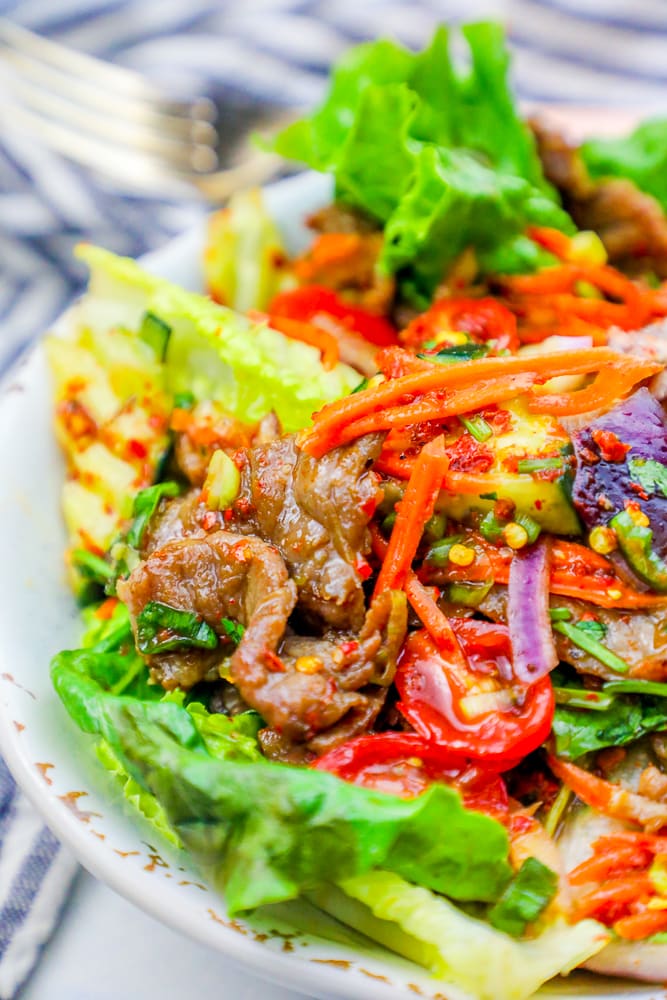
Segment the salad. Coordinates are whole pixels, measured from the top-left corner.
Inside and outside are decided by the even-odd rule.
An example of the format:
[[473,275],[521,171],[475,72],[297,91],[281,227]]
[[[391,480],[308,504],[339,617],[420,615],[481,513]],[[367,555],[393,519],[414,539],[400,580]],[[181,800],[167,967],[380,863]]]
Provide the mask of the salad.
[[55,431],[69,463],[62,502],[70,542],[65,559],[86,627],[81,648],[58,653],[51,667],[55,690],[131,803],[165,837],[185,847],[224,895],[230,915],[301,896],[479,999],[522,1000],[551,978],[580,966],[662,982],[667,974],[667,396],[665,122],[649,122],[623,141],[592,141],[579,149],[519,115],[507,83],[508,58],[499,26],[483,22],[463,28],[470,64],[463,70],[451,57],[445,28],[417,55],[384,40],[355,48],[339,63],[323,106],[274,140],[280,154],[334,176],[334,200],[309,218],[310,242],[299,254],[288,253],[258,191],[242,193],[211,218],[204,260],[208,295],[187,292],[98,247],[78,248],[92,275],[67,335],[46,340],[56,393]]

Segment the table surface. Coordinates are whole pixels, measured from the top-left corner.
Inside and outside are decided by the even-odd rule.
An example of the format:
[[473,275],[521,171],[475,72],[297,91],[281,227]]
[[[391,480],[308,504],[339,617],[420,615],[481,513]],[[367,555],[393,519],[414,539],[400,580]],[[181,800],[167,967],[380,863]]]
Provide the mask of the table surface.
[[17,1000],[120,1000],[192,1000],[193,996],[255,1000],[303,1000],[303,995],[258,979],[222,955],[186,938],[148,916],[85,872],[81,871],[56,931],[33,975]]

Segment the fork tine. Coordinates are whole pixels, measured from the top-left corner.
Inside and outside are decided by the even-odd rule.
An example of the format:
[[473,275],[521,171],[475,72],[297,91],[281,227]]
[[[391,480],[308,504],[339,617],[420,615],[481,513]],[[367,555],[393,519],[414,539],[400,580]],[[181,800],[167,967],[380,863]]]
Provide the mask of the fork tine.
[[180,172],[162,159],[82,134],[63,123],[51,120],[0,95],[0,124],[9,129],[18,129],[29,133],[38,138],[50,148],[85,166],[101,173],[135,190],[178,196],[191,195],[191,189],[187,183],[190,175],[186,171]]
[[177,119],[177,125],[172,128],[169,122],[163,126],[160,122],[129,120],[109,115],[102,115],[89,108],[79,105],[16,74],[10,74],[9,91],[27,110],[102,140],[163,157],[183,169],[214,169],[218,162],[215,150],[217,135],[211,123],[187,123],[181,119]]
[[88,85],[136,102],[155,104],[163,108],[167,114],[209,121],[215,120],[215,104],[206,98],[199,97],[186,101],[170,100],[156,87],[141,75],[129,69],[99,60],[87,54],[68,48],[34,33],[4,18],[0,18],[0,45],[6,51],[21,54],[61,74],[78,79],[79,85],[83,80]]

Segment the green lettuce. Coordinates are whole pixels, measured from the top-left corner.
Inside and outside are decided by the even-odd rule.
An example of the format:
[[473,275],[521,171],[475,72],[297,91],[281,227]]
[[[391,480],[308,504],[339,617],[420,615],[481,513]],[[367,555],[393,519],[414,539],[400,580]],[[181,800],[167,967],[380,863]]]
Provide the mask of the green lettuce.
[[602,710],[592,710],[564,705],[557,705],[553,725],[556,752],[558,756],[574,760],[587,753],[608,747],[627,745],[647,734],[667,728],[667,702],[664,697],[637,697],[620,695],[614,697],[610,706]]
[[191,393],[198,399],[212,399],[220,402],[229,413],[248,422],[257,421],[272,409],[277,413],[286,431],[298,430],[310,422],[312,414],[326,402],[350,392],[360,380],[357,372],[340,363],[330,371],[324,370],[317,350],[247,318],[198,294],[186,291],[145,271],[135,262],[90,245],[80,245],[76,253],[91,269],[89,292],[78,304],[77,321],[101,337],[115,327],[138,330],[147,311],[171,328],[164,361],[165,387],[172,394]]
[[340,888],[331,885],[309,892],[309,898],[332,915],[394,951],[431,970],[440,978],[461,987],[479,1000],[525,1000],[554,975],[567,973],[600,951],[609,939],[605,928],[590,919],[571,925],[558,918],[532,939],[519,941],[460,910],[449,902],[386,871],[374,871],[342,882]]
[[207,288],[216,300],[242,312],[252,309],[265,310],[273,298],[285,285],[287,272],[281,262],[286,261],[287,255],[276,226],[266,209],[261,190],[251,189],[234,193],[224,208],[213,214],[210,219],[203,263]]
[[531,133],[520,118],[507,83],[508,58],[501,28],[494,23],[469,24],[462,30],[471,55],[471,69],[462,73],[450,59],[448,31],[439,27],[429,47],[415,55],[386,40],[359,46],[347,53],[334,72],[328,97],[312,117],[289,126],[275,141],[275,150],[289,158],[303,161],[315,169],[334,173],[337,199],[365,212],[384,226],[386,239],[379,265],[387,272],[398,274],[403,293],[418,305],[425,304],[457,255],[468,246],[476,248],[481,264],[513,272],[553,259],[541,252],[527,252],[525,240],[518,239],[529,224],[550,225],[570,233],[575,228],[544,177]]
[[[457,791],[438,784],[412,801],[350,785],[327,773],[269,762],[260,755],[255,737],[260,722],[255,713],[232,718],[208,713],[204,705],[177,693],[165,694],[128,666],[136,653],[90,649],[60,652],[52,662],[52,681],[70,715],[81,729],[102,739],[111,752],[114,770],[120,761],[124,774],[158,802],[176,837],[224,891],[229,911],[235,913],[269,903],[295,898],[305,889],[329,879],[340,880],[382,867],[457,899],[493,902],[499,897],[511,877],[506,829],[490,817],[464,809]],[[118,690],[119,681],[132,674],[128,687]],[[128,785],[136,803],[136,785]]]
[[581,148],[581,155],[591,177],[595,179],[614,178],[625,178],[634,182],[639,189],[653,196],[667,212],[667,119],[661,118],[644,121],[628,136],[622,138],[589,140]]

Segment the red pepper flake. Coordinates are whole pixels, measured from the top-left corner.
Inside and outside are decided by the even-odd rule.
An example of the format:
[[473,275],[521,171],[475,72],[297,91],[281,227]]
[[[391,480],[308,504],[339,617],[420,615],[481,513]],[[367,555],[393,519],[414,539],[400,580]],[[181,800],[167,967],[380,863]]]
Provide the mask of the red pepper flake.
[[631,446],[622,442],[613,432],[600,429],[596,429],[592,431],[592,438],[597,445],[604,460],[610,462],[623,462]]
[[205,531],[210,531],[216,529],[219,524],[219,520],[218,513],[213,511],[206,511],[201,518],[200,522],[202,527]]
[[649,499],[649,496],[641,485],[641,484],[635,482],[629,481],[627,484],[631,490],[637,494],[639,498],[645,501]]
[[346,641],[340,644],[339,648],[344,656],[348,656],[357,651],[359,647],[359,642],[355,640],[349,640],[351,641]]
[[131,456],[141,460],[145,459],[148,453],[146,446],[141,441],[133,439],[128,442],[128,451]]
[[468,433],[461,435],[448,449],[451,470],[472,473],[484,473],[489,471],[493,465],[494,460],[493,453],[489,448],[478,442]]
[[224,511],[223,516],[225,522],[228,523],[233,519],[233,511],[230,507]]
[[355,570],[362,580],[367,580],[372,574],[372,569],[370,565],[363,556],[359,556],[355,563]]
[[279,672],[284,673],[287,669],[279,656],[271,650],[265,649],[263,654],[265,663],[268,669],[274,672]]

